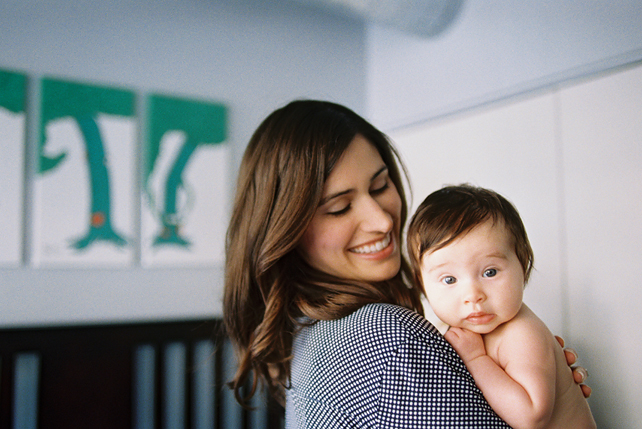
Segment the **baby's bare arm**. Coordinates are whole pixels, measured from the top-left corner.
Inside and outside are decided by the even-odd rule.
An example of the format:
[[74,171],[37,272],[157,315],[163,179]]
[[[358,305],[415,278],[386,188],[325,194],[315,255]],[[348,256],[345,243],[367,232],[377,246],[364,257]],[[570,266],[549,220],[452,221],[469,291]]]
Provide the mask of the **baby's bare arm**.
[[553,413],[555,393],[555,366],[553,353],[548,350],[551,342],[545,341],[546,347],[541,344],[542,340],[537,333],[525,332],[517,333],[503,327],[500,334],[507,338],[494,338],[490,345],[491,355],[496,356],[496,349],[501,347],[499,363],[492,359],[487,352],[485,342],[481,335],[458,328],[450,328],[445,337],[460,355],[491,407],[511,426],[517,428],[526,427],[530,428],[545,427]]

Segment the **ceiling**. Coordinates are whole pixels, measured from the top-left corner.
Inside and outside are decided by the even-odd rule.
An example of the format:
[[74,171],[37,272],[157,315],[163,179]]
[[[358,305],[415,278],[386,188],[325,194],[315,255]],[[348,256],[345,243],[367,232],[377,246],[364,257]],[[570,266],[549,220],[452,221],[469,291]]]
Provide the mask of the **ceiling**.
[[432,37],[440,33],[450,25],[462,7],[464,0],[291,0],[298,3],[324,9],[332,13],[353,17],[367,22],[376,23],[393,28],[422,37]]

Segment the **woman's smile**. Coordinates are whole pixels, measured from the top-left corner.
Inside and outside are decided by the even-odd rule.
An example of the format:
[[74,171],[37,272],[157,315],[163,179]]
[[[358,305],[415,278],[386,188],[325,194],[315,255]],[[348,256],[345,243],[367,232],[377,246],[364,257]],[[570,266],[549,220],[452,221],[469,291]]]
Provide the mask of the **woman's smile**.
[[381,251],[385,249],[388,250],[391,250],[387,248],[392,244],[391,234],[389,233],[381,240],[375,242],[375,243],[363,245],[355,248],[349,249],[350,252],[361,254],[374,254]]

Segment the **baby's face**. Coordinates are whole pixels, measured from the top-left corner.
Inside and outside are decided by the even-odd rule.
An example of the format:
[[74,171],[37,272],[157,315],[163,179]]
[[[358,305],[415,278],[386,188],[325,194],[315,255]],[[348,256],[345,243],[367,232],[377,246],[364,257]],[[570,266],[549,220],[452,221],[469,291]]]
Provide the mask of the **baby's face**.
[[522,304],[524,281],[523,269],[515,253],[509,234],[502,223],[494,224],[488,220],[441,249],[426,252],[422,258],[421,273],[428,299],[436,315],[449,326],[460,327],[481,334],[489,333],[502,324],[512,319],[518,312]]

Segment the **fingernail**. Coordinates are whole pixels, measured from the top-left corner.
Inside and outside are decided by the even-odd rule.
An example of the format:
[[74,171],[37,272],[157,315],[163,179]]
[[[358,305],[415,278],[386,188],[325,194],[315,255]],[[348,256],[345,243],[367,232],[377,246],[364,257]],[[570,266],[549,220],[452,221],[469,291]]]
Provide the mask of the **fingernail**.
[[582,382],[586,381],[589,375],[587,370],[586,369],[582,367],[580,367],[576,368],[576,370],[582,377]]
[[565,348],[564,350],[568,352],[569,352],[574,355],[576,362],[579,358],[579,357],[577,353],[574,349],[570,348]]

